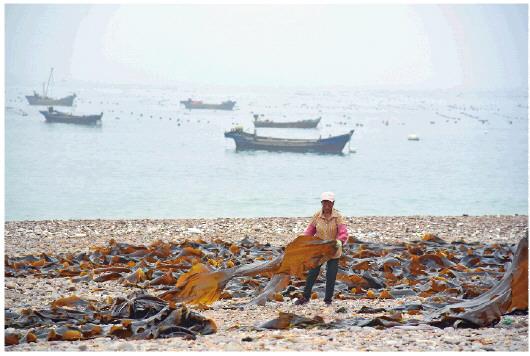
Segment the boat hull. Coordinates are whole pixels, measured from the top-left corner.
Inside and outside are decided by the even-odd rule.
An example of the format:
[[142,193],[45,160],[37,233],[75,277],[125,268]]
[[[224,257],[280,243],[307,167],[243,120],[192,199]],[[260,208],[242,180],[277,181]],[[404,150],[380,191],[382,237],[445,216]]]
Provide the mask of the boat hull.
[[289,139],[285,139],[266,137],[262,137],[242,132],[225,132],[225,137],[234,139],[236,146],[236,151],[251,150],[280,151],[288,152],[309,153],[341,154],[346,144],[351,138],[353,130],[346,134],[323,139],[313,140]]
[[42,106],[67,106],[71,107],[76,96],[77,95],[72,95],[59,99],[55,99],[39,96],[33,95],[31,96],[26,96],[27,101],[28,100],[29,105]]
[[77,116],[60,113],[59,114],[55,113],[51,113],[47,111],[40,111],[45,118],[47,123],[65,123],[87,125],[94,125],[98,124],[101,120],[103,114],[95,115],[91,115]]
[[272,128],[316,128],[321,119],[320,118],[313,120],[305,120],[294,122],[276,122],[265,120],[266,121],[254,120],[253,122],[255,127]]
[[188,101],[190,100],[186,101],[181,101],[180,103],[184,105],[186,109],[197,109],[218,110],[233,110],[234,107],[236,102],[232,101],[222,102],[224,103],[218,104],[210,104],[199,102]]

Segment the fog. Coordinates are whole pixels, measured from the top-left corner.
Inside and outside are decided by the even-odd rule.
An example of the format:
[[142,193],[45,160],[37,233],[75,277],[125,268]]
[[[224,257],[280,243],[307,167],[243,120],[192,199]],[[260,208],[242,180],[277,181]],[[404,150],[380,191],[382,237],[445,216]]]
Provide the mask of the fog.
[[55,80],[94,82],[113,84],[149,84],[176,85],[180,83],[223,85],[306,86],[345,86],[363,88],[442,89],[526,89],[528,80],[528,22],[527,5],[290,5],[59,5],[12,5],[5,5],[6,37],[5,46],[6,84],[37,84],[46,80],[50,67],[55,67]]

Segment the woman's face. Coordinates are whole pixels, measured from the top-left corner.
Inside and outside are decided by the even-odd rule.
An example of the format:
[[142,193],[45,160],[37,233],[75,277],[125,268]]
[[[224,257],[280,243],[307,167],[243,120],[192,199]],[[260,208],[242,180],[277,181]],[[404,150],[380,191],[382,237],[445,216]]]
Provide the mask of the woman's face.
[[322,208],[322,212],[326,214],[331,213],[333,208],[334,202],[329,201],[327,200],[323,200],[322,202],[321,200]]

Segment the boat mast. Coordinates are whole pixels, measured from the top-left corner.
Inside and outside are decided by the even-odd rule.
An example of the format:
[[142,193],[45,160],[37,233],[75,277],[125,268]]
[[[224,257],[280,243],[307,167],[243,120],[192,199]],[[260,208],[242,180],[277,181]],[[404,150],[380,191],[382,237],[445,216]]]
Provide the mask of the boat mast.
[[47,96],[50,82],[53,76],[53,66],[50,71],[50,74],[44,95]]

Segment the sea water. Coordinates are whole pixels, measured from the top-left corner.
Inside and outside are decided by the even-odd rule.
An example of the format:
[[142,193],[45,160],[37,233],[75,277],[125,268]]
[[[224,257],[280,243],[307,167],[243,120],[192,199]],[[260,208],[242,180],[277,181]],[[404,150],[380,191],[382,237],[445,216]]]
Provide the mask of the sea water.
[[[335,88],[291,88],[183,86],[160,87],[86,85],[58,86],[53,95],[58,98],[75,91],[78,97],[73,108],[55,107],[59,110],[81,114],[103,114],[101,126],[87,126],[45,122],[39,111],[46,107],[29,106],[24,96],[32,94],[33,86],[11,86],[6,88],[5,109],[5,220],[238,217],[281,216],[309,216],[320,208],[320,192],[332,190],[336,195],[336,206],[344,215],[439,215],[528,214],[528,98],[526,92],[400,91]],[[242,125],[247,132],[254,132],[253,113],[274,121],[292,121],[322,117],[317,129],[287,129],[257,128],[258,135],[299,138],[320,138],[356,130],[342,155],[256,151],[236,152],[234,141],[224,137],[223,132]],[[237,101],[234,111],[208,110],[187,110],[178,102],[189,98],[215,104],[229,99]],[[407,140],[412,133],[418,136],[418,141]]]

